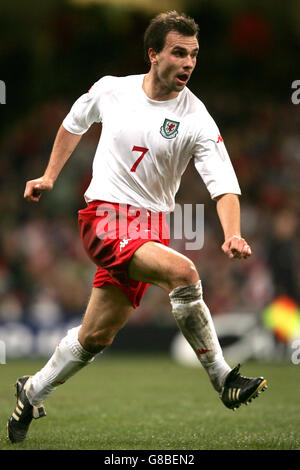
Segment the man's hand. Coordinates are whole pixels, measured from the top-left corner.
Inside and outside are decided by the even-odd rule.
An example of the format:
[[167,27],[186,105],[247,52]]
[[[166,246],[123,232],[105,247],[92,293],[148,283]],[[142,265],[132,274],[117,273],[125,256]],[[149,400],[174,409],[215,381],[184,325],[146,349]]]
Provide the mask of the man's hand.
[[238,259],[244,259],[248,258],[252,254],[250,246],[247,243],[244,239],[237,235],[234,235],[228,239],[223,243],[222,248],[223,252],[231,259],[237,258]]
[[43,191],[48,191],[52,190],[53,186],[52,182],[41,177],[33,180],[28,181],[25,188],[24,197],[28,202],[39,202],[41,196]]

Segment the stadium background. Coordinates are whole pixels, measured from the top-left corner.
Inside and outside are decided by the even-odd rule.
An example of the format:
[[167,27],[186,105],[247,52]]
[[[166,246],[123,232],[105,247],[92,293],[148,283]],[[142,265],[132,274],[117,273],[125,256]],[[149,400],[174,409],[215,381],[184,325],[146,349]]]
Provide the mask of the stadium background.
[[[185,251],[185,240],[173,241],[171,245],[191,258],[198,268],[204,287],[205,299],[216,321],[229,319],[230,314],[239,314],[239,322],[250,317],[263,334],[267,333],[264,311],[273,301],[284,295],[285,300],[276,334],[262,337],[263,348],[258,352],[274,359],[279,349],[281,357],[291,360],[287,347],[290,340],[299,337],[299,309],[290,302],[300,303],[299,251],[300,170],[300,106],[292,103],[292,81],[299,79],[300,5],[297,0],[287,2],[215,0],[205,1],[114,1],[100,2],[52,0],[19,2],[11,0],[0,4],[0,79],[6,83],[6,104],[0,107],[1,198],[0,253],[0,339],[5,342],[7,357],[48,355],[66,325],[78,324],[88,300],[94,269],[83,251],[77,229],[76,211],[84,206],[83,193],[90,179],[91,165],[99,134],[99,127],[95,126],[86,134],[58,180],[53,192],[43,196],[38,205],[30,205],[23,200],[25,181],[41,175],[47,163],[57,129],[73,102],[103,75],[123,75],[148,72],[143,57],[142,37],[149,20],[157,12],[176,8],[193,16],[200,26],[200,54],[189,87],[204,102],[220,128],[242,188],[242,214],[243,234],[253,248],[253,256],[247,261],[231,262],[221,253],[222,234],[214,205],[192,164],[188,167],[176,199],[177,203],[205,203],[205,244],[200,251]],[[140,307],[135,311],[126,327],[117,337],[112,350],[168,351],[177,331],[171,312],[167,294],[155,287],[150,287]],[[240,334],[233,326],[222,344]],[[293,324],[287,332],[286,324]]]

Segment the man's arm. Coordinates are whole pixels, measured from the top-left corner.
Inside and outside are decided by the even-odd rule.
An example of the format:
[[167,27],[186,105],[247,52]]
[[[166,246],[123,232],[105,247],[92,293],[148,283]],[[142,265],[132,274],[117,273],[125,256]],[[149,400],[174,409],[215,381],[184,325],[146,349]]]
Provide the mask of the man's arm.
[[27,182],[25,187],[24,198],[31,202],[39,202],[42,192],[52,190],[54,184],[62,169],[81,139],[82,135],[73,134],[69,132],[61,125],[56,136],[48,165],[43,176],[41,177]]
[[236,194],[224,194],[217,198],[216,208],[224,233],[224,242],[222,246],[222,249],[227,256],[231,259],[236,258],[248,258],[251,254],[251,248],[241,236],[240,219],[240,208],[239,199]]

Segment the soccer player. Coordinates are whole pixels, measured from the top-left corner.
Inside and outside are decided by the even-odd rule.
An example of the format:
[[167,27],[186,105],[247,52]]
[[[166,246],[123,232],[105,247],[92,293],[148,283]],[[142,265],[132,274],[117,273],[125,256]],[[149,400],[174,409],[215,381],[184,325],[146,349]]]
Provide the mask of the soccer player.
[[[22,376],[17,381],[17,406],[8,422],[8,436],[11,442],[19,442],[25,439],[32,418],[45,416],[43,401],[58,386],[84,367],[91,363],[96,355],[112,344],[115,335],[125,324],[134,308],[138,306],[147,287],[152,283],[168,291],[174,317],[178,326],[198,357],[216,391],[227,408],[234,409],[249,402],[267,387],[263,377],[247,378],[239,374],[239,365],[232,370],[224,359],[209,310],[203,299],[201,281],[192,261],[169,247],[166,214],[174,210],[176,193],[179,187],[181,176],[192,158],[212,198],[216,203],[216,208],[224,234],[223,252],[230,258],[247,259],[251,254],[250,245],[241,237],[239,200],[240,188],[218,127],[201,101],[186,86],[196,65],[198,50],[198,27],[193,19],[174,11],[158,15],[152,20],[145,33],[144,40],[145,53],[150,66],[149,73],[123,77],[104,76],[75,102],[58,131],[46,170],[42,177],[27,182],[24,197],[31,202],[38,202],[43,192],[51,190],[59,174],[83,135],[93,123],[102,123],[102,132],[93,163],[93,177],[85,195],[87,207],[79,212],[79,228],[84,248],[97,268],[90,299],[81,325],[68,331],[45,366],[33,376]],[[139,224],[133,225],[139,212]],[[106,225],[110,227],[109,234],[105,230]]]

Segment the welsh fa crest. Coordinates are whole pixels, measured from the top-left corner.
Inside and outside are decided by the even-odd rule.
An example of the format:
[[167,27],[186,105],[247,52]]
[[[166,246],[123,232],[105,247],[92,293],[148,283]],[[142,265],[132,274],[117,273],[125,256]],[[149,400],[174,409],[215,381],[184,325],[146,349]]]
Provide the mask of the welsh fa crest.
[[160,132],[162,136],[168,139],[172,139],[176,137],[178,133],[179,122],[168,119],[165,119],[163,124],[160,128]]

